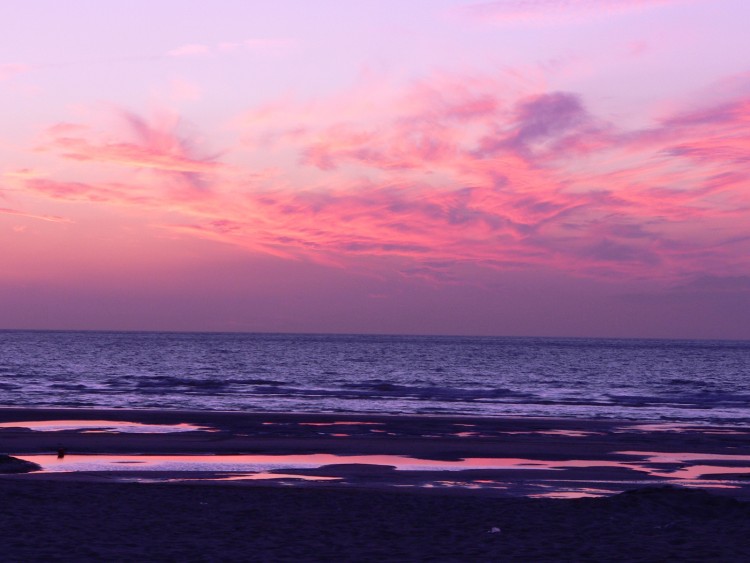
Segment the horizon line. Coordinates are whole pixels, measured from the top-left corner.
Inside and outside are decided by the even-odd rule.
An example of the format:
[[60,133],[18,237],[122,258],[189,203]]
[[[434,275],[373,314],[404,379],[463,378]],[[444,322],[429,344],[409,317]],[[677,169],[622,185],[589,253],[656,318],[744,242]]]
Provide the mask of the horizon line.
[[742,338],[655,337],[623,336],[605,336],[521,335],[457,334],[440,333],[432,334],[421,333],[339,332],[318,332],[227,330],[172,330],[150,329],[63,329],[41,328],[0,328],[0,333],[18,332],[75,333],[160,334],[229,335],[300,336],[336,336],[418,338],[465,338],[488,339],[511,339],[518,340],[531,339],[554,340],[631,340],[636,341],[707,342],[729,342],[750,343],[750,339]]

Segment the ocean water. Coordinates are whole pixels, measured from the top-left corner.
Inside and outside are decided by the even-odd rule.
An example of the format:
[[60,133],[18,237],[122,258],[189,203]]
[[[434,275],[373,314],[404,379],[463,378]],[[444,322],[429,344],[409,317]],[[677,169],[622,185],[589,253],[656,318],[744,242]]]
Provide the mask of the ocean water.
[[0,406],[117,407],[292,412],[395,413],[600,417],[721,423],[750,423],[750,342],[468,337],[171,333],[0,331]]

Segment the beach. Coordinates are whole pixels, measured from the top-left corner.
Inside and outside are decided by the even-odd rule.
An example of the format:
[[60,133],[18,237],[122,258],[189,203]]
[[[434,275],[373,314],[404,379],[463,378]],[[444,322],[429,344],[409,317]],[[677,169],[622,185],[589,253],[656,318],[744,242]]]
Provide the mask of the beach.
[[227,561],[745,561],[750,555],[748,504],[699,492],[645,491],[602,499],[564,500],[486,497],[374,490],[331,490],[105,483],[0,481],[4,509],[0,513],[4,561],[70,560]]
[[39,464],[42,471],[2,475],[2,538],[7,560],[317,560],[411,560],[736,561],[750,558],[750,433],[742,427],[712,427],[609,420],[208,412],[101,409],[7,409],[0,409],[0,453]]

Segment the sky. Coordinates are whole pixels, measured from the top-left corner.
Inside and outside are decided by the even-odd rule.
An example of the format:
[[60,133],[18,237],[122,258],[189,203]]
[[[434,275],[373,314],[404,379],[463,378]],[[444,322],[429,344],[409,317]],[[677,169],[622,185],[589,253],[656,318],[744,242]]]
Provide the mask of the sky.
[[0,19],[0,329],[227,331],[750,339],[750,38],[750,3],[742,0],[301,0],[38,0],[4,2]]

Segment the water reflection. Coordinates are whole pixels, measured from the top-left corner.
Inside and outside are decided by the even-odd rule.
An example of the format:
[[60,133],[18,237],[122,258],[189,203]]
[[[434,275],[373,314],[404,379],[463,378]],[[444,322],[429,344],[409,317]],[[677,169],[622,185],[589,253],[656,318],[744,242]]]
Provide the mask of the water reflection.
[[[264,455],[237,454],[231,455],[159,455],[69,454],[59,460],[54,454],[16,455],[21,459],[39,464],[43,473],[108,472],[123,474],[149,473],[159,480],[199,480],[246,481],[271,480],[283,484],[290,481],[330,481],[344,484],[351,483],[438,488],[502,489],[529,496],[567,498],[604,495],[634,485],[676,484],[682,486],[709,488],[737,488],[749,484],[728,476],[750,472],[750,455],[742,455],[621,451],[613,454],[633,459],[591,459],[545,460],[521,458],[470,458],[449,461],[416,459],[412,457],[392,455],[344,455],[326,454]],[[498,471],[502,473],[459,473],[468,470]],[[615,468],[624,472],[601,472],[601,468]],[[716,478],[726,474],[729,479]]]
[[405,456],[389,455],[353,455],[315,454],[277,455],[252,455],[246,454],[224,455],[123,455],[101,454],[69,454],[63,460],[44,454],[15,456],[38,464],[47,472],[72,471],[121,471],[131,469],[127,465],[134,465],[133,470],[144,471],[224,471],[237,472],[264,471],[272,469],[298,468],[307,469],[337,464],[360,464],[386,466],[405,471],[456,471],[464,469],[550,469],[549,462],[538,462],[534,460],[507,458],[471,458],[455,461],[423,460]]
[[[607,467],[638,471],[651,476],[673,479],[696,479],[709,474],[731,474],[750,473],[750,455],[741,455],[623,451],[616,454],[641,458],[630,461],[578,459],[568,460],[544,460],[520,458],[470,458],[449,461],[416,459],[412,457],[392,455],[346,455],[324,454],[268,455],[235,454],[231,455],[149,455],[69,454],[62,458],[49,455],[20,455],[16,457],[39,464],[46,472],[73,471],[201,471],[256,472],[288,468],[313,469],[329,465],[355,465],[359,464],[390,467],[402,471],[459,471],[468,469],[544,471],[562,471],[566,469]],[[749,462],[739,466],[736,462]]]
[[319,427],[334,426],[379,426],[385,423],[375,422],[353,421],[336,421],[334,422],[302,422],[297,424],[300,426],[315,426]]
[[527,496],[534,498],[559,498],[563,499],[584,498],[597,498],[613,494],[611,490],[591,489],[581,488],[583,489],[563,490],[551,491],[531,494]]
[[248,474],[234,474],[219,476],[213,476],[210,480],[227,481],[240,481],[263,480],[287,480],[291,479],[295,480],[323,482],[324,481],[342,481],[341,477],[320,476],[310,475],[289,474],[262,472]]
[[149,424],[125,421],[93,420],[44,420],[42,421],[17,421],[0,423],[0,428],[25,428],[33,431],[50,432],[77,430],[88,432],[148,433],[166,433],[196,431],[211,431],[215,429],[185,423],[171,424]]
[[500,431],[501,434],[514,435],[546,435],[572,437],[586,437],[603,434],[602,432],[578,430],[558,429],[553,430],[540,430],[518,431]]

